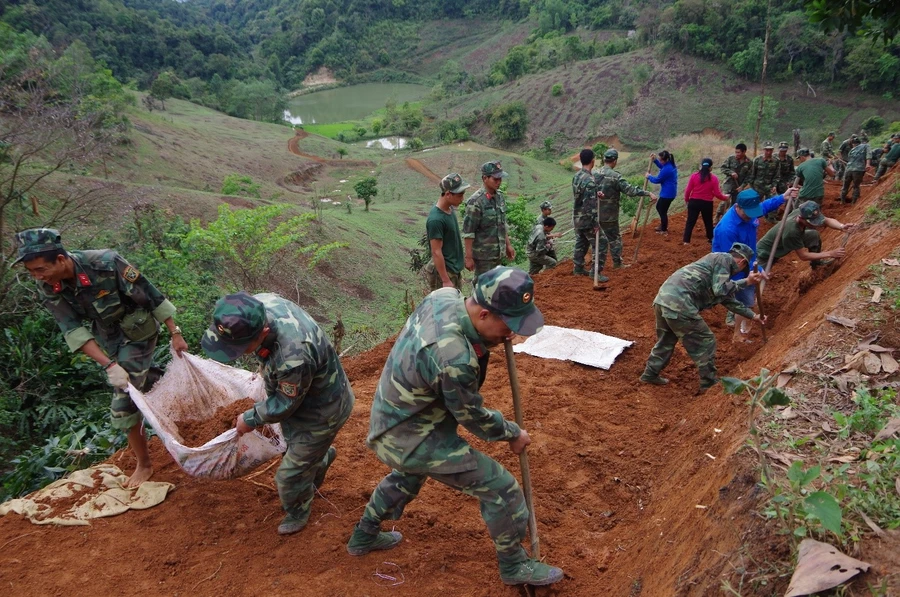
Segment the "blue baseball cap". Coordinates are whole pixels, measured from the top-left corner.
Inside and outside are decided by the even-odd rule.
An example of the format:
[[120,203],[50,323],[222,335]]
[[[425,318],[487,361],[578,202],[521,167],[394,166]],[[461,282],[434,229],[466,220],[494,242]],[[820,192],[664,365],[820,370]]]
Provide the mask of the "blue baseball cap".
[[761,198],[758,192],[752,189],[747,189],[737,194],[737,204],[745,213],[749,218],[757,218],[763,216],[763,210],[761,207]]

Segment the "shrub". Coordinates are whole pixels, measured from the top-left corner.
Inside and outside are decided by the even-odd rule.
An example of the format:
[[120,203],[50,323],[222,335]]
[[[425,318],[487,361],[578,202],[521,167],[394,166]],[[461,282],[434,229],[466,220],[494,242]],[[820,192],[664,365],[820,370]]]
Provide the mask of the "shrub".
[[563,91],[563,87],[562,85],[557,83],[552,86],[551,91],[551,95],[555,97],[562,95]]
[[501,142],[511,142],[520,140],[524,138],[527,128],[527,111],[524,103],[519,101],[509,103],[496,106],[491,113],[489,119],[494,137]]
[[860,126],[864,130],[871,136],[877,135],[883,131],[886,125],[885,120],[879,116],[873,115],[862,122]]
[[231,174],[226,176],[223,182],[221,193],[225,195],[251,197],[256,198],[260,198],[260,185],[253,182],[251,177],[246,175]]

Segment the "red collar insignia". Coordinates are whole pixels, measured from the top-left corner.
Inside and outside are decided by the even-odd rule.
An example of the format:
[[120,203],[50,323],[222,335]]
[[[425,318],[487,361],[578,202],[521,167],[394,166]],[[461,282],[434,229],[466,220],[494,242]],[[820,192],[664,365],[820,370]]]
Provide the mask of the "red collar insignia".
[[60,293],[62,290],[62,286],[61,282],[57,282],[52,285],[52,291],[55,293]]
[[266,359],[270,356],[271,352],[269,349],[265,348],[259,348],[256,352],[257,356],[262,359]]
[[475,350],[476,355],[479,359],[483,357],[487,352],[485,348],[479,344],[473,344],[474,352]]
[[90,279],[87,274],[83,273],[78,273],[77,276],[78,281],[81,286],[91,286],[92,284]]

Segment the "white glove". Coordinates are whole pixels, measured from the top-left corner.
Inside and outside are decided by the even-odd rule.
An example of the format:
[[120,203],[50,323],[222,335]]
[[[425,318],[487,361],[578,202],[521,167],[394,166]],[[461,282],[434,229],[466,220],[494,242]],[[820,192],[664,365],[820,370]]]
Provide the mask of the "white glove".
[[129,381],[129,376],[126,370],[116,363],[109,367],[106,371],[109,383],[116,388],[123,389],[127,388]]

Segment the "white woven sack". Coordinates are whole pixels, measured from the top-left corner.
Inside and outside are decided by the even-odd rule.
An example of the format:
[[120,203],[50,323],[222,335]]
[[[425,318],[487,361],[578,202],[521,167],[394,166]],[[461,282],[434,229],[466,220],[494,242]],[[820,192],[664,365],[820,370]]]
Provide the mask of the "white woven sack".
[[133,400],[179,466],[192,476],[216,479],[226,479],[245,475],[261,464],[283,453],[287,449],[279,424],[270,425],[272,438],[267,438],[257,430],[239,437],[233,427],[200,447],[185,446],[175,422],[180,421],[209,419],[222,407],[248,396],[258,402],[266,398],[262,377],[249,372],[184,353],[182,359],[174,355],[164,375],[146,395],[130,385],[128,390]]

